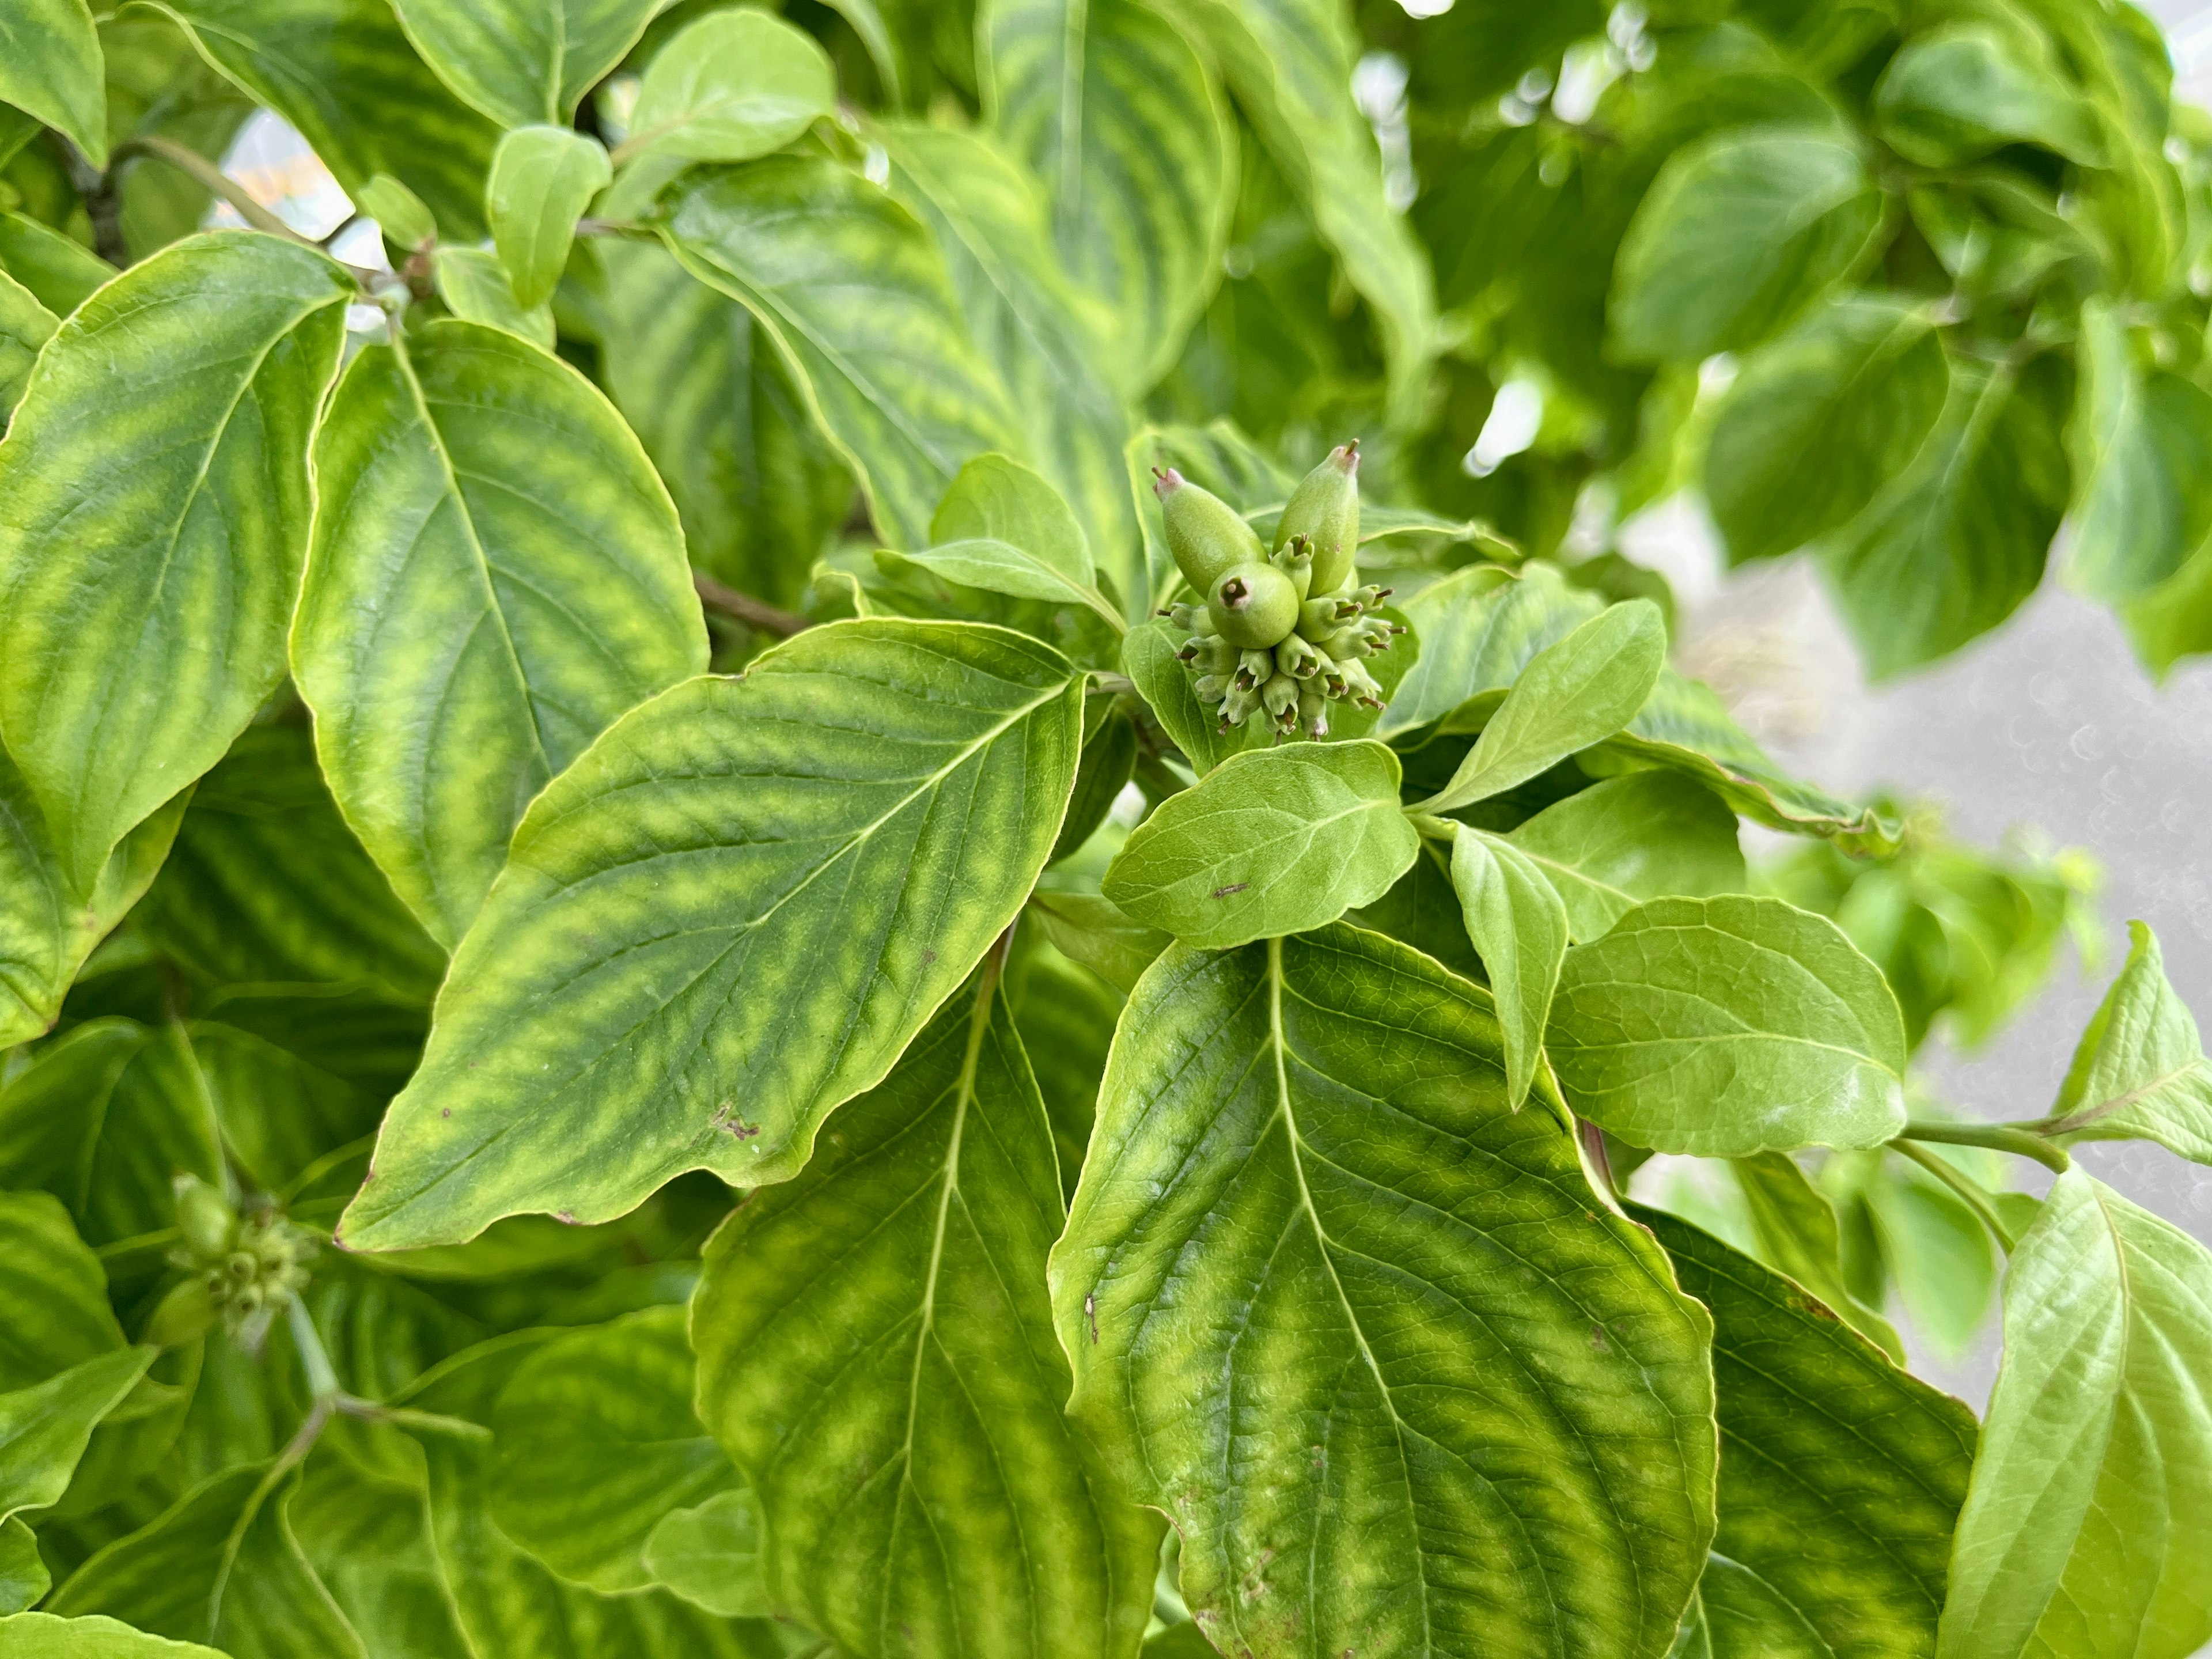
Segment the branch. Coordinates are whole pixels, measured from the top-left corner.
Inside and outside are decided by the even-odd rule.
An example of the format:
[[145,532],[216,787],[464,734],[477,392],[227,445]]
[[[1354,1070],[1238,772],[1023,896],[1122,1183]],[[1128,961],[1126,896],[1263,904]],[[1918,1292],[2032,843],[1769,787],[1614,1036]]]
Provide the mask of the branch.
[[316,241],[300,234],[252,197],[212,161],[185,146],[162,137],[150,135],[133,138],[114,147],[112,161],[118,162],[131,154],[143,154],[161,161],[191,177],[210,192],[232,206],[252,228],[303,246],[318,246]]
[[2029,1158],[2061,1174],[2072,1166],[2067,1152],[2039,1136],[2005,1126],[1959,1123],[1923,1120],[1908,1120],[1899,1139],[1926,1142],[1985,1147]]
[[757,630],[787,639],[812,625],[808,619],[781,610],[703,574],[694,572],[694,587],[704,605],[736,619]]

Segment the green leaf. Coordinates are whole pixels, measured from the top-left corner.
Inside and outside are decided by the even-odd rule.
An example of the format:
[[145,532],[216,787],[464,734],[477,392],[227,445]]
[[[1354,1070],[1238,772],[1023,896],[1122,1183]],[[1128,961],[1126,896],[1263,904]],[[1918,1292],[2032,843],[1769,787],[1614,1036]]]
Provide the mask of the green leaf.
[[2111,301],[2097,296],[2082,306],[2078,360],[2080,376],[2071,440],[2075,482],[2067,546],[2067,574],[2082,590],[2111,604],[2139,598],[2175,574],[2212,533],[2212,394],[2177,372],[2138,363],[2130,332]]
[[1406,599],[1401,610],[1421,646],[1419,656],[1403,678],[1376,728],[1378,737],[1413,732],[1449,715],[1484,690],[1504,690],[1538,649],[1556,641],[1600,608],[1592,597],[1568,587],[1555,566],[1534,564],[1521,576],[1493,564],[1475,564],[1451,573]]
[[1842,526],[1874,500],[1885,483],[1907,466],[1942,411],[1950,371],[1929,310],[1871,295],[1857,295],[1822,308],[1801,327],[1747,358],[1713,425],[1706,452],[1703,485],[1732,564],[1787,554]]
[[0,431],[4,431],[7,420],[23,393],[39,353],[58,324],[55,315],[20,283],[0,270]]
[[2206,1060],[2196,1021],[2166,979],[2158,940],[2146,922],[2132,921],[2129,957],[2082,1034],[2051,1112],[2039,1127],[2042,1133],[2083,1140],[2147,1139],[2198,1164],[2212,1164],[2212,1063]]
[[1346,920],[1358,927],[1381,933],[1418,950],[1454,972],[1480,984],[1486,981],[1483,965],[1469,938],[1449,869],[1450,848],[1425,837],[1413,865],[1381,900],[1347,913]]
[[692,273],[748,307],[791,368],[817,417],[860,479],[879,531],[902,548],[923,545],[929,514],[965,459],[988,450],[1018,454],[1018,426],[1002,387],[960,325],[958,303],[930,234],[884,191],[831,162],[812,158],[775,157],[737,169],[700,169],[674,185],[662,230]]
[[811,35],[765,12],[745,6],[708,13],[667,39],[643,73],[621,154],[624,160],[645,153],[694,161],[740,161],[770,154],[800,137],[817,119],[832,116],[836,109],[835,73],[828,56]]
[[526,312],[548,301],[559,283],[580,217],[594,196],[611,181],[611,168],[606,151],[595,140],[562,127],[518,126],[502,136],[495,150],[487,187],[487,213],[498,254],[508,273],[514,301]]
[[1843,1264],[1840,1226],[1832,1204],[1790,1154],[1769,1151],[1732,1160],[1731,1168],[1743,1195],[1761,1259],[1818,1298],[1897,1364],[1905,1363],[1905,1351],[1896,1331],[1878,1311],[1862,1306],[1849,1289]]
[[418,251],[435,245],[439,227],[430,210],[404,183],[387,173],[376,174],[353,192],[360,210],[376,221],[384,240],[390,246],[405,252]]
[[1231,757],[1191,788],[1170,798],[1133,832],[1104,877],[1103,895],[1134,922],[1164,930],[1195,945],[1218,949],[1317,927],[1382,896],[1413,860],[1419,838],[1399,805],[1400,764],[1387,746],[1365,739],[1337,744],[1297,743]]
[[1133,921],[1110,900],[1103,896],[1039,890],[1028,906],[1056,949],[1091,969],[1125,994],[1131,991],[1146,969],[1174,941],[1171,933]]
[[64,317],[116,274],[115,269],[80,243],[34,220],[14,212],[0,212],[0,266],[52,313]]
[[1631,1213],[1655,1231],[1674,1261],[1683,1289],[1711,1309],[1720,1443],[1719,1528],[1712,1548],[1723,1577],[1746,1574],[1756,1583],[1719,1585],[1709,1568],[1704,1596],[1717,1653],[1796,1653],[1796,1646],[1719,1640],[1727,1613],[1746,1608],[1745,1589],[1770,1604],[1762,1612],[1808,1634],[1808,1654],[1929,1654],[1942,1604],[1953,1527],[1966,1491],[1978,1431],[1966,1407],[1905,1373],[1796,1285],[1668,1214],[1638,1206]]
[[662,246],[618,241],[593,250],[605,273],[602,366],[608,392],[653,459],[680,512],[691,561],[699,569],[778,605],[799,603],[816,557],[849,513],[855,492],[850,474],[815,426],[803,398],[765,333],[742,306],[690,276]]
[[1897,1291],[1913,1329],[1937,1354],[1956,1364],[1975,1348],[1996,1289],[1998,1262],[1988,1225],[1942,1180],[1899,1161],[1889,1162],[1881,1177],[1868,1182],[1863,1196]]
[[150,1347],[118,1348],[88,1358],[38,1383],[0,1395],[0,1520],[15,1515],[19,1510],[47,1508],[60,1500],[98,1423],[135,1388],[157,1352]]
[[[0,1524],[0,1615],[20,1613],[41,1600],[52,1585],[51,1573],[41,1557],[34,1534],[20,1516],[11,1516]],[[0,1617],[0,1635],[13,1635],[5,1619]],[[10,1652],[26,1650],[11,1646]]]
[[1658,1151],[1732,1157],[1808,1146],[1875,1146],[1904,1127],[1905,1034],[1895,1000],[1879,972],[1828,920],[1771,898],[1655,899],[1630,910],[1603,939],[1569,950],[1552,1017],[1547,1050],[1573,1108],[1622,1139]]
[[1776,127],[1723,131],[1687,145],[1671,155],[1639,206],[1620,246],[1607,317],[1620,350],[1637,359],[1690,361],[1753,344],[1786,325],[1856,264],[1881,224],[1882,197],[1853,145],[1823,131]]
[[1055,865],[1079,854],[1104,823],[1130,780],[1137,759],[1138,742],[1134,720],[1118,697],[1093,693],[1085,698],[1085,742],[1066,817],[1047,862]]
[[1214,1645],[1261,1656],[1394,1651],[1546,1650],[1571,1629],[1590,1652],[1663,1652],[1703,1565],[1712,1522],[1714,1436],[1706,1316],[1680,1295],[1650,1236],[1605,1209],[1585,1184],[1572,1133],[1554,1109],[1509,1110],[1499,1032],[1486,994],[1403,945],[1343,926],[1219,954],[1178,945],[1149,972],[1125,1013],[1100,1102],[1100,1121],[1052,1271],[1054,1321],[1077,1373],[1070,1409],[1139,1499],[1166,1510],[1182,1534],[1182,1593]]
[[41,1035],[52,1025],[71,983],[95,948],[145,892],[169,849],[185,805],[182,796],[155,811],[123,839],[88,894],[66,876],[40,806],[5,750],[0,750],[0,1046],[12,1046]]
[[490,1516],[504,1533],[564,1577],[608,1594],[641,1589],[655,1581],[643,1558],[647,1538],[672,1511],[695,1505],[737,1484],[736,1473],[693,1414],[693,1362],[681,1307],[647,1310],[548,1341],[521,1364],[500,1395],[494,1420],[498,1460],[488,1496]]
[[1435,284],[1425,252],[1388,198],[1373,131],[1352,94],[1352,74],[1360,45],[1348,10],[1335,0],[1199,0],[1177,14],[1210,46],[1228,83],[1283,174],[1297,187],[1323,243],[1334,252],[1349,283],[1374,311],[1389,371],[1390,416],[1395,425],[1413,425],[1424,399],[1426,371],[1436,348]]
[[[420,1047],[421,1026],[401,1011],[323,996],[293,999],[300,1019],[326,1030],[367,1012],[365,1035],[389,1035],[401,1062],[398,1077],[374,1075],[311,1048],[306,1054],[256,1032],[216,1020],[194,1019],[185,1029],[194,1065],[220,1124],[225,1149],[244,1179],[260,1190],[281,1194],[325,1155],[374,1133],[384,1103],[403,1079]],[[338,1066],[336,1072],[314,1063],[319,1058]]]
[[246,1464],[216,1474],[189,1492],[155,1521],[96,1552],[55,1591],[47,1606],[62,1615],[107,1614],[154,1634],[214,1644],[235,1659],[274,1659],[306,1652],[330,1659],[367,1659],[362,1644],[302,1554],[285,1514],[297,1478],[282,1462]]
[[79,1237],[69,1212],[57,1198],[44,1192],[0,1192],[0,1395],[46,1381],[71,1366],[125,1347],[125,1337],[107,1300],[106,1277],[98,1259]]
[[67,1620],[45,1613],[31,1612],[0,1619],[0,1638],[3,1638],[11,1659],[227,1659],[207,1647],[174,1642],[132,1629],[117,1620],[98,1616]]
[[639,444],[604,398],[574,368],[495,330],[450,321],[432,324],[400,345],[366,347],[347,369],[316,441],[317,517],[291,653],[300,692],[315,712],[317,750],[340,806],[403,898],[441,943],[453,945],[478,909],[526,804],[624,712],[707,666],[707,641],[675,510]]
[[503,1214],[559,1209],[588,1222],[621,1214],[680,1170],[706,1167],[748,1187],[787,1178],[805,1163],[823,1115],[876,1080],[1020,907],[1056,835],[1078,763],[1081,688],[1066,660],[1020,636],[972,625],[860,620],[811,629],[751,663],[742,680],[692,680],[625,716],[539,797],[518,827],[509,863],[457,955],[420,1073],[388,1114],[370,1181],[341,1225],[349,1246],[377,1250],[465,1240]]
[[623,59],[659,6],[657,0],[399,0],[393,9],[422,59],[463,101],[509,129],[539,123],[566,127],[583,95]]
[[354,986],[392,1001],[427,1003],[445,972],[444,953],[399,902],[343,821],[317,768],[311,734],[301,724],[251,727],[198,787],[161,873],[131,920],[164,954],[210,979],[235,985],[291,981]]
[[202,56],[255,101],[274,110],[297,129],[349,193],[380,173],[398,178],[428,205],[447,235],[466,240],[483,234],[483,187],[499,129],[452,95],[416,53],[386,0],[157,0],[185,27]]
[[1166,733],[1201,777],[1234,755],[1255,749],[1272,737],[1264,722],[1255,720],[1225,732],[1220,731],[1218,712],[1198,701],[1189,669],[1176,656],[1184,638],[1157,618],[1132,628],[1122,642],[1121,667]]
[[114,280],[58,331],[0,448],[0,728],[45,812],[66,872],[88,887],[125,835],[216,762],[283,674],[283,644],[307,543],[308,435],[339,349],[350,283],[319,252],[252,233],[217,233],[179,243]]
[[1449,811],[1503,793],[1565,758],[1621,731],[1646,701],[1665,662],[1668,634],[1662,613],[1650,600],[1632,600],[1609,607],[1529,659],[1505,699],[1482,729],[1481,737],[1442,791],[1420,805],[1428,812]]
[[551,352],[556,343],[556,329],[549,302],[526,308],[516,299],[507,268],[494,251],[446,245],[438,251],[434,270],[438,295],[457,319],[508,332]]
[[1005,994],[1024,1049],[1029,1054],[1051,1127],[1064,1192],[1072,1193],[1085,1156],[1095,1121],[1097,1095],[1125,997],[1119,987],[1053,946],[1048,935],[1018,934]]
[[2212,1560],[2202,1543],[2212,1532],[2212,1423],[2203,1379],[2212,1373],[2212,1261],[2203,1245],[2076,1170],[2063,1174],[2009,1261],[2004,1295],[2004,1351],[1954,1548],[1938,1651],[1943,1659],[2004,1659],[2039,1650],[2096,1659],[2131,1654],[2181,1659],[2212,1637]]
[[105,169],[108,161],[103,59],[98,33],[86,0],[14,0],[0,20],[0,100],[15,106],[68,137],[94,169]]
[[749,1489],[740,1486],[718,1494],[696,1507],[672,1510],[656,1524],[646,1542],[642,1560],[654,1581],[691,1603],[723,1617],[766,1618],[773,1613],[761,1571],[761,1533],[757,1504]]
[[1508,833],[1507,841],[1541,872],[1565,903],[1569,933],[1578,942],[1601,936],[1640,901],[1669,896],[1699,897],[1745,890],[1747,878],[1735,817],[1710,789],[1677,773],[1651,769],[1604,780],[1537,813]]
[[1869,507],[1821,550],[1827,576],[1871,676],[1880,679],[1941,657],[2002,622],[2036,588],[2069,495],[2067,463],[2061,439],[2069,389],[2063,362],[2045,355],[2016,374],[1956,360],[1944,412],[1911,467],[1895,477]]
[[[1148,390],[1172,364],[1217,283],[1234,205],[1237,144],[1235,121],[1213,72],[1170,21],[1133,0],[994,0],[982,9],[981,76],[987,113],[1008,148],[1044,186],[1053,241],[1067,271],[1112,305],[1123,343],[1104,366],[1132,395]],[[1137,594],[1144,585],[1123,582],[1124,592]]]
[[1040,464],[1091,530],[1091,544],[1134,615],[1141,614],[1146,591],[1143,551],[1125,481],[1123,453],[1132,428],[1129,413],[1104,368],[1112,324],[1064,277],[1053,254],[1042,200],[1034,182],[994,142],[981,134],[901,124],[874,130],[892,161],[892,186],[921,221],[930,226],[961,301],[970,336],[1004,384]]
[[216,1183],[222,1180],[217,1126],[201,1088],[190,1046],[179,1026],[149,1029],[126,1019],[103,1018],[73,1027],[0,1088],[0,1188],[37,1188],[53,1194],[67,1206],[81,1235],[95,1247],[163,1231],[174,1224],[173,1176],[181,1170]]
[[946,542],[900,556],[957,583],[1018,597],[1035,599],[1051,604],[1082,605],[1097,613],[1116,635],[1124,626],[1121,617],[1086,578],[1073,577],[1046,560],[1012,543],[988,537]]
[[1508,840],[1462,823],[1454,832],[1450,873],[1468,937],[1480,955],[1494,1000],[1505,1057],[1508,1108],[1517,1111],[1525,1099],[1540,1063],[1547,1024],[1569,936],[1568,913],[1540,869]]
[[1150,1611],[1158,1525],[1111,1492],[1062,1413],[1070,1374],[1053,1337],[1044,1267],[1064,1214],[1049,1125],[989,963],[949,1003],[883,1084],[840,1112],[812,1161],[795,1181],[756,1194],[713,1238],[694,1312],[702,1413],[759,1494],[766,1528],[768,1581],[773,1598],[866,1659],[948,1648],[984,1656],[1120,1655],[1131,1650]]
[[1933,168],[1954,168],[2014,142],[2038,144],[2086,166],[2101,166],[2107,160],[2098,123],[2088,100],[2068,80],[2049,44],[2021,12],[2006,12],[1987,19],[1953,23],[1915,36],[1891,59],[1874,92],[1875,129],[1883,141],[1908,161]]

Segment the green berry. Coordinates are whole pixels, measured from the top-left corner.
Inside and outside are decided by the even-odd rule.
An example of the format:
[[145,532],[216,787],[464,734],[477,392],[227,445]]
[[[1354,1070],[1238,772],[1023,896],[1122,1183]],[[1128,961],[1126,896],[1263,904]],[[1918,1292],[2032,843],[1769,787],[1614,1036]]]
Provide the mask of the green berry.
[[1250,649],[1270,648],[1291,634],[1298,617],[1300,600],[1291,578],[1262,559],[1235,566],[1214,583],[1209,596],[1209,607],[1218,632],[1234,645]]
[[231,1249],[239,1221],[235,1210],[218,1188],[189,1174],[177,1176],[174,1186],[177,1224],[188,1249],[199,1260],[217,1260]]
[[1194,592],[1209,593],[1232,568],[1264,560],[1266,552],[1250,526],[1227,503],[1170,469],[1155,469],[1155,493],[1162,503],[1167,542],[1176,562]]
[[1304,536],[1310,543],[1312,559],[1311,593],[1331,594],[1347,584],[1353,575],[1358,539],[1358,440],[1336,448],[1301,482],[1285,506],[1275,532],[1275,545],[1279,549],[1295,537]]

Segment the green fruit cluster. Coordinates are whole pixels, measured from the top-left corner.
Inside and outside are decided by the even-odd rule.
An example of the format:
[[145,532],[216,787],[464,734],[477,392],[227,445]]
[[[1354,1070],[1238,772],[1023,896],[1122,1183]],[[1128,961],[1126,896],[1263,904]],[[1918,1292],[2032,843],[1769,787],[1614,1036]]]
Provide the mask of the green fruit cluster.
[[228,1333],[255,1348],[276,1313],[309,1283],[308,1262],[317,1245],[314,1237],[271,1210],[242,1213],[221,1190],[190,1175],[179,1175],[175,1182],[177,1224],[181,1242],[167,1259],[194,1275],[172,1291],[153,1318],[164,1342],[185,1341],[221,1319]]
[[1219,708],[1220,730],[1228,731],[1262,711],[1280,733],[1328,734],[1328,702],[1349,698],[1379,710],[1382,690],[1361,659],[1385,649],[1403,628],[1371,613],[1390,590],[1358,585],[1355,564],[1358,537],[1358,440],[1336,448],[1301,482],[1280,515],[1272,550],[1264,550],[1253,527],[1224,501],[1170,469],[1155,469],[1155,492],[1162,503],[1169,547],[1196,599],[1162,612],[1192,637],[1177,655],[1192,668],[1200,700]]

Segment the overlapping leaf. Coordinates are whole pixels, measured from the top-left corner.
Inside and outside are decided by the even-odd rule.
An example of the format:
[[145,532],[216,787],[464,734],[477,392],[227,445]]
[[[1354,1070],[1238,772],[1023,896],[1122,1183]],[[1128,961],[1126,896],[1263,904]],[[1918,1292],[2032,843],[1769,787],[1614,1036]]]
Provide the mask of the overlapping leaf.
[[509,864],[456,957],[421,1071],[387,1115],[371,1177],[341,1230],[356,1248],[389,1249],[465,1239],[502,1214],[555,1210],[592,1221],[623,1213],[672,1174],[703,1166],[749,1186],[787,1177],[804,1164],[823,1115],[878,1079],[1019,907],[1056,836],[1077,766],[1081,687],[1064,659],[1020,636],[973,625],[860,620],[810,630],[753,663],[742,680],[693,680],[624,717],[537,800],[518,830]]
[[107,146],[102,55],[94,19],[84,0],[21,0],[0,18],[0,98],[66,135],[96,167],[106,166]]
[[508,840],[527,803],[621,714],[707,665],[707,643],[675,510],[635,438],[592,386],[568,367],[496,331],[451,321],[430,325],[403,345],[368,347],[349,367],[318,437],[316,528],[292,645],[295,676],[316,715],[317,750],[342,809],[404,900],[442,944],[459,939],[504,860]]
[[1650,1238],[1592,1200],[1570,1133],[1551,1106],[1508,1109],[1498,1029],[1484,994],[1402,945],[1343,926],[1218,954],[1177,945],[1146,975],[1126,1012],[1101,1099],[1101,1120],[1052,1272],[1054,1321],[1077,1374],[1071,1409],[1137,1495],[1165,1509],[1182,1534],[1181,1587],[1201,1631],[1218,1648],[1266,1656],[1382,1650],[1482,1651],[1507,1645],[1576,1654],[1664,1651],[1703,1564],[1711,1531],[1713,1431],[1705,1316],[1679,1293]]
[[6,422],[24,390],[38,354],[58,324],[53,313],[20,283],[0,270],[0,431],[4,431]]
[[653,0],[403,0],[393,8],[422,58],[455,94],[501,125],[513,129],[537,123],[566,125],[582,95],[620,61],[658,9]]
[[2195,1020],[2166,978],[2159,943],[2146,923],[2130,921],[2131,946],[2127,961],[2084,1032],[2043,1133],[2086,1139],[2138,1139],[2151,1140],[2199,1164],[2212,1163],[2212,1061],[2207,1060]]
[[1539,868],[1565,903],[1570,933],[1579,942],[1598,939],[1640,901],[1667,896],[1703,897],[1746,889],[1747,873],[1735,816],[1707,788],[1677,773],[1653,769],[1604,780],[1534,815],[1507,834],[1510,842]]

